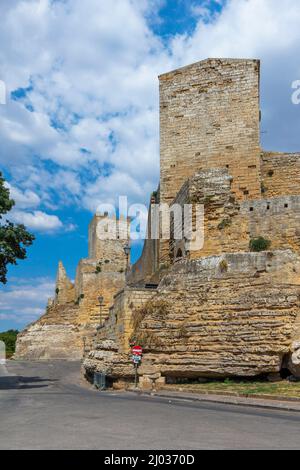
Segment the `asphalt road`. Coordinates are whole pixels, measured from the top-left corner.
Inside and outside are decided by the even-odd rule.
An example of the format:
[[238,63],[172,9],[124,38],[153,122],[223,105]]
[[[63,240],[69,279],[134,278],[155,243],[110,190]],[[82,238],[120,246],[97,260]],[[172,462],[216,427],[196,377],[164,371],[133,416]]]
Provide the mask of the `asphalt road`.
[[300,413],[272,411],[244,407],[163,399],[156,397],[140,397],[132,394],[120,393],[101,393],[79,384],[79,375],[80,363],[33,363],[9,362],[7,371],[0,365],[0,449],[74,449],[141,450],[146,449],[159,450],[230,449],[300,449]]

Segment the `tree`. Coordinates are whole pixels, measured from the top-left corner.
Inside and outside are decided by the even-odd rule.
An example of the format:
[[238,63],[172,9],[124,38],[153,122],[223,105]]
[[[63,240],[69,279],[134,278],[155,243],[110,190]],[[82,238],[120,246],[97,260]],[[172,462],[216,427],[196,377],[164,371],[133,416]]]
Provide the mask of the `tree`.
[[20,224],[14,224],[7,220],[3,224],[2,217],[12,209],[15,203],[10,197],[9,189],[5,187],[5,181],[0,171],[0,283],[7,284],[7,266],[10,264],[17,265],[17,260],[22,260],[26,259],[26,248],[33,244],[35,237],[27,231],[24,225]]
[[0,341],[3,341],[5,344],[7,357],[11,357],[14,354],[15,350],[16,342],[19,331],[15,330],[9,330],[9,331],[1,333],[0,334]]

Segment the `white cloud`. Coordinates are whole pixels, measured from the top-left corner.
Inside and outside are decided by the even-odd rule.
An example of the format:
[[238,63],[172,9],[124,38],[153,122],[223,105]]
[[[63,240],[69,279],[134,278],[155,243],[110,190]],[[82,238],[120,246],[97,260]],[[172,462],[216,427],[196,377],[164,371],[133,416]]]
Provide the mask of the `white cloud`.
[[[2,113],[2,140],[5,144],[0,159],[7,164],[22,164],[25,174],[31,154],[39,157],[40,162],[50,160],[61,167],[76,172],[77,185],[65,185],[61,204],[68,202],[81,191],[79,199],[89,208],[95,205],[89,198],[88,185],[79,187],[83,169],[90,170],[88,182],[103,184],[106,174],[102,166],[108,163],[119,177],[124,174],[123,184],[132,178],[137,186],[155,187],[158,177],[157,115],[158,107],[158,87],[157,76],[170,62],[167,52],[148,27],[146,17],[154,13],[160,2],[116,0],[112,3],[97,0],[56,2],[44,0],[15,1],[9,5],[6,0],[2,6],[3,27],[0,37],[1,43],[5,44],[0,53],[3,64],[4,77],[11,90],[31,86],[23,103],[13,101]],[[52,178],[45,178],[45,171],[35,174],[35,184],[31,188],[34,192],[37,186],[42,186],[45,193],[52,184]],[[7,163],[7,151],[12,155],[12,160]],[[139,190],[140,199],[149,196]],[[29,39],[33,30],[35,35],[35,41]],[[55,129],[50,125],[53,121],[59,126]],[[25,108],[30,103],[32,113]],[[103,191],[101,198],[107,195]]]
[[14,187],[7,183],[5,183],[6,187],[8,188],[10,192],[10,196],[15,202],[17,207],[21,209],[33,208],[38,207],[41,201],[39,196],[35,193],[32,191],[27,189],[27,190],[22,191],[15,187]]
[[[14,178],[11,184],[23,192],[25,200],[19,196],[20,204],[30,203],[29,191],[35,194],[48,209],[55,210],[58,206],[75,205],[94,210],[99,202],[113,200],[119,192],[128,194],[133,202],[146,202],[158,181],[159,158],[158,139],[158,74],[209,57],[257,57],[262,59],[262,77],[263,143],[268,149],[297,151],[300,146],[298,140],[300,119],[299,108],[291,103],[291,83],[300,78],[300,66],[297,53],[300,39],[300,4],[298,0],[231,0],[214,2],[224,6],[220,15],[210,15],[210,1],[191,2],[192,12],[197,17],[197,26],[192,34],[178,35],[164,43],[151,31],[147,19],[156,15],[162,2],[151,0],[84,0],[51,1],[47,0],[3,0],[0,5],[0,14],[2,19],[0,61],[3,77],[9,90],[29,88],[21,101],[11,101],[0,109],[0,162],[11,170]],[[33,213],[28,218],[39,220],[40,216]],[[60,224],[52,218],[51,223]]]
[[13,210],[10,215],[10,220],[11,220],[17,223],[23,224],[29,229],[42,232],[51,232],[63,228],[63,224],[57,216],[48,214],[40,211],[28,212],[21,211],[17,210]]
[[49,297],[53,296],[55,284],[51,279],[45,278],[36,278],[32,279],[20,279],[15,281],[1,292],[0,303],[0,332],[1,330],[1,321],[8,320],[12,322],[18,323],[23,326],[36,320],[45,312],[45,306]]
[[229,0],[219,16],[211,23],[205,23],[200,20],[195,31],[192,36],[177,36],[172,43],[172,53],[179,63],[191,63],[208,57],[228,57],[259,58],[262,62],[262,84],[261,89],[263,120],[262,124],[263,136],[263,145],[270,150],[291,151],[300,150],[299,135],[300,118],[299,107],[291,105],[291,83],[300,76],[300,64],[298,50],[300,38],[300,2],[296,0]]

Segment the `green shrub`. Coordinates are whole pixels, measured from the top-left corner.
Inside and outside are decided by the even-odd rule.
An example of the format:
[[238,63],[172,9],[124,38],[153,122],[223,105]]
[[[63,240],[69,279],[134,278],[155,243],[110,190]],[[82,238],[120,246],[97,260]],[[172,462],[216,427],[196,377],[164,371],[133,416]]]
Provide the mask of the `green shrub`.
[[15,349],[17,337],[19,331],[15,330],[9,330],[9,331],[1,333],[0,334],[0,341],[3,341],[5,344],[7,357],[9,358],[15,353]]
[[222,230],[228,227],[232,224],[232,220],[230,219],[225,219],[218,225],[218,229],[221,230]]
[[250,251],[255,252],[259,252],[266,251],[270,248],[271,244],[271,241],[266,239],[262,237],[257,237],[259,238],[253,239],[250,242]]
[[219,266],[222,273],[229,271],[228,270],[228,264],[226,260],[224,259],[220,262]]

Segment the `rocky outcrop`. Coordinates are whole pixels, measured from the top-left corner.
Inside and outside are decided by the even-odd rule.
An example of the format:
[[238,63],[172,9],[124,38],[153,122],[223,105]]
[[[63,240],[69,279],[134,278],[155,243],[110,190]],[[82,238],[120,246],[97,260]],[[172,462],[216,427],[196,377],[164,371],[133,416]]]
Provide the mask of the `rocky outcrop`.
[[291,347],[291,351],[288,357],[288,361],[287,366],[288,370],[296,377],[300,378],[300,340],[293,342],[293,343]]
[[28,328],[24,333],[19,336],[17,346],[15,357],[16,359],[37,360],[62,359],[73,360],[77,360],[81,359],[83,352],[83,344],[79,329],[73,325],[48,325],[38,323]]
[[93,377],[94,372],[102,372],[112,379],[127,378],[132,378],[134,375],[134,369],[130,360],[129,354],[119,353],[117,343],[110,340],[104,340],[97,343],[96,349],[90,352],[84,363],[84,371],[87,376],[91,378]]
[[77,322],[78,310],[77,306],[73,306],[68,305],[53,305],[47,308],[47,312],[43,317],[33,324],[28,326],[24,331],[19,334],[17,339],[15,357],[16,359],[37,360],[60,359],[78,360],[82,357],[84,345],[82,340],[84,327]]
[[[290,250],[281,252],[241,253],[205,258],[200,260],[178,262],[163,279],[156,294],[139,312],[135,311],[132,320],[134,327],[133,335],[136,342],[143,346],[145,352],[139,372],[145,384],[166,377],[179,378],[249,376],[279,372],[285,355],[289,352],[295,333],[295,327],[300,314],[300,258]],[[127,377],[133,374],[129,359],[119,355],[115,344],[112,358],[101,350],[101,344],[99,350],[91,355],[85,364],[87,369],[95,369],[100,370],[105,361],[105,371],[113,377]]]

